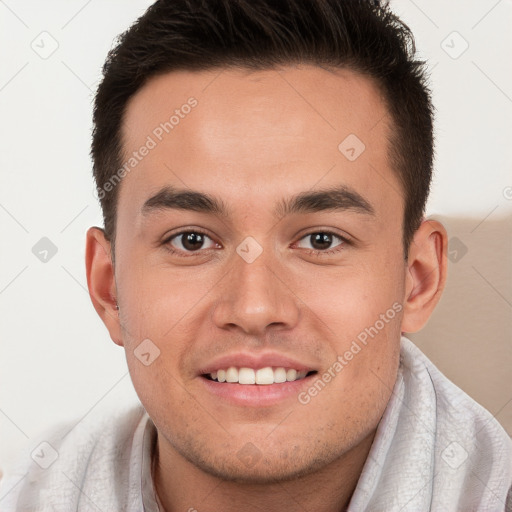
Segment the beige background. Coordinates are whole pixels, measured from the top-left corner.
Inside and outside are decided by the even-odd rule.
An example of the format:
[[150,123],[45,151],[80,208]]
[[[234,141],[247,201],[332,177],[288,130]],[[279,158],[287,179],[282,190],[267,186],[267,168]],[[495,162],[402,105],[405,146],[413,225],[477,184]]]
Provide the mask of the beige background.
[[[495,220],[478,218],[470,219],[461,219],[436,216],[447,227],[451,240],[448,279],[445,292],[427,326],[420,333],[408,335],[450,379],[491,412],[512,437],[512,215]],[[455,236],[460,242],[454,242]]]

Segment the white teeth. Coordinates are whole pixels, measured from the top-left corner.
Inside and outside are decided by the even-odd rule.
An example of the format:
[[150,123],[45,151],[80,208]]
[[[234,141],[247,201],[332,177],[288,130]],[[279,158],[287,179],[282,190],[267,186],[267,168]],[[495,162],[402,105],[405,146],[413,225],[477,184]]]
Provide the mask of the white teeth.
[[283,383],[287,381],[286,377],[287,371],[283,368],[276,368],[274,371],[274,382],[277,383]]
[[256,373],[256,383],[262,385],[266,385],[273,384],[274,382],[274,372],[272,368],[270,367],[266,367],[264,368],[258,369]]
[[297,377],[297,371],[294,369],[288,369],[286,373],[286,379],[288,382],[293,381],[295,381]]
[[247,367],[238,368],[234,367],[230,367],[226,369],[220,369],[209,374],[211,379],[220,382],[237,383],[245,385],[270,385],[276,383],[293,382],[293,381],[305,378],[308,372],[307,370],[298,371],[294,369],[286,369],[283,367],[271,368],[273,367],[266,367],[255,370]]
[[226,372],[226,382],[231,383],[237,383],[239,378],[239,373],[237,368],[233,367],[229,367]]
[[255,376],[255,372],[253,369],[249,368],[240,368],[239,372],[238,373],[238,382],[241,384],[255,384],[257,377]]

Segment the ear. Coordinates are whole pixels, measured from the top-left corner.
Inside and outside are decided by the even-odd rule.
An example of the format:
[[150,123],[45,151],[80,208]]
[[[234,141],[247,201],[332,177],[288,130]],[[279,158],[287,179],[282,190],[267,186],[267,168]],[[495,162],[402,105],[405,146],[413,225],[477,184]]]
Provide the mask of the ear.
[[438,302],[445,286],[447,270],[447,247],[448,239],[446,230],[440,222],[433,220],[424,220],[416,232],[409,248],[406,274],[406,291],[404,299],[404,314],[402,320],[401,332],[416,332],[424,327]]
[[87,282],[90,296],[94,307],[106,326],[110,334],[112,340],[118,345],[123,346],[119,316],[119,312],[117,309],[117,294],[115,280],[114,267],[111,258],[111,244],[106,238],[103,230],[96,227],[92,227],[87,231],[86,240],[86,268]]

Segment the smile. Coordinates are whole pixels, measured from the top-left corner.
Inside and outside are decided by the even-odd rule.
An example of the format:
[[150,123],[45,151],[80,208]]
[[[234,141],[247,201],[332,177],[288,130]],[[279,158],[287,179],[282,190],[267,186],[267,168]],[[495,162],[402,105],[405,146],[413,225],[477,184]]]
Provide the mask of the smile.
[[266,385],[279,384],[287,382],[292,382],[303,379],[309,374],[316,373],[305,370],[297,370],[293,368],[277,367],[274,368],[269,366],[257,369],[246,367],[236,367],[232,366],[225,369],[219,369],[203,376],[209,379],[221,383],[232,383],[246,385]]

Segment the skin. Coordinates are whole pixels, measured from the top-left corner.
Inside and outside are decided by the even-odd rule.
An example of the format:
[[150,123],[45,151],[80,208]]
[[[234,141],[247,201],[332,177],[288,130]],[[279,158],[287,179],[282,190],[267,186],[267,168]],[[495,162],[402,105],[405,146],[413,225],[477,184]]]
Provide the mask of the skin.
[[[329,71],[312,65],[261,71],[233,70],[168,73],[152,79],[129,101],[122,132],[126,157],[139,148],[154,129],[193,95],[198,104],[119,184],[115,261],[112,265],[111,246],[100,228],[90,228],[87,234],[87,279],[93,304],[116,344],[124,347],[134,387],[158,430],[155,486],[165,510],[293,510],[340,511],[348,505],[397,376],[400,332],[414,332],[424,325],[438,301],[445,283],[447,235],[441,223],[424,220],[404,261],[402,241],[403,192],[387,157],[387,138],[392,125],[377,87],[368,79],[348,70]],[[239,352],[259,354],[271,351],[293,357],[322,372],[331,367],[363,330],[372,325],[396,303],[402,310],[305,406],[294,396],[265,407],[239,407],[207,392],[198,370],[217,356]],[[272,213],[278,202],[294,194],[342,184],[358,192],[374,209],[373,216],[352,210],[297,213],[278,218]],[[145,201],[166,185],[207,193],[222,199],[230,214],[224,215],[165,208],[144,216],[141,210]],[[197,228],[207,233],[204,246],[186,257],[182,237],[171,242],[179,254],[170,253],[164,242],[171,235]],[[329,231],[349,239],[338,252],[325,255],[307,234]],[[355,134],[367,147],[355,161],[349,161],[337,148],[348,134]],[[134,350],[147,337],[160,349],[160,355],[147,367],[135,357]],[[262,254],[250,264],[239,256],[236,247],[249,235],[262,247]],[[249,467],[236,455],[250,442],[257,461]],[[341,246],[335,236],[327,249]]]

